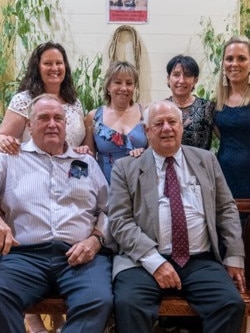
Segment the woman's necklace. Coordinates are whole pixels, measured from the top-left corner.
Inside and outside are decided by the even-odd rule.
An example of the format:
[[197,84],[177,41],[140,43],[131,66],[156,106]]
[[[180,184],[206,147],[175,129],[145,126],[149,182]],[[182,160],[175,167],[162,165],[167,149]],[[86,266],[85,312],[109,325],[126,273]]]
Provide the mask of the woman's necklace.
[[248,95],[249,90],[249,86],[247,85],[246,89],[244,93],[245,94],[235,94],[229,95],[228,99],[226,104],[231,107],[243,106],[245,102],[245,100]]

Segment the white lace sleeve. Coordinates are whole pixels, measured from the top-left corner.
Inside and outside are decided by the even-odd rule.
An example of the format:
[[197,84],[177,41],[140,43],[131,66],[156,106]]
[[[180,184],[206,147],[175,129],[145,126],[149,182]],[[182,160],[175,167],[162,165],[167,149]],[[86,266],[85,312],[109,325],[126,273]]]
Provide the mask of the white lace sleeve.
[[68,104],[64,104],[63,106],[66,113],[66,139],[69,144],[74,147],[80,146],[85,136],[84,115],[83,109],[81,104],[79,100],[78,100],[72,105]]
[[17,93],[18,94],[14,95],[9,104],[8,109],[21,115],[27,118],[28,116],[27,108],[30,101],[32,100],[27,90],[23,92]]

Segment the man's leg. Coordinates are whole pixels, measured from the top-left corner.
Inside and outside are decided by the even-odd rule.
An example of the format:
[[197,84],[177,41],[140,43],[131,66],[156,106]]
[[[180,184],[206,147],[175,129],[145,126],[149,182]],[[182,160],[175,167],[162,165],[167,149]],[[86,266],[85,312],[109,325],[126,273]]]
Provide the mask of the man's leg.
[[101,255],[97,255],[93,260],[86,264],[73,267],[67,265],[58,275],[59,293],[65,297],[68,308],[67,319],[62,330],[63,333],[73,333],[71,332],[84,333],[88,332],[95,333],[102,333],[111,314],[113,305],[113,299],[111,277],[111,259],[107,256]]
[[140,332],[147,333],[152,333],[154,324],[158,317],[158,312],[161,292],[162,292],[155,280],[144,268],[136,267],[120,272],[116,277],[114,283],[115,317],[116,321],[117,333],[136,333]]
[[245,306],[240,294],[232,280],[223,266],[212,259],[206,258],[198,258],[196,259],[191,259],[189,263],[182,269],[178,269],[183,285],[183,290],[187,299],[197,311],[200,315],[203,321],[203,333],[220,333],[224,332],[229,333],[236,333],[240,332],[241,327],[243,320]]
[[[1,256],[0,261],[0,318],[1,332],[8,333],[20,333],[25,332],[23,310],[28,306],[42,298],[42,295],[46,293],[47,287],[43,264],[41,264],[39,256],[37,261],[36,254],[33,256],[33,247],[19,246],[5,256]],[[31,251],[31,256],[28,255]]]

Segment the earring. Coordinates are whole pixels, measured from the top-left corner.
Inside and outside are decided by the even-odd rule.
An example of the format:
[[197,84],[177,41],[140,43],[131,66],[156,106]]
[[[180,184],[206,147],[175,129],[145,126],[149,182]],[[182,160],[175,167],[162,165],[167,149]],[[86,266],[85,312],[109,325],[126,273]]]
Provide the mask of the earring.
[[225,73],[225,69],[223,67],[223,73],[222,84],[224,87],[228,86],[228,81]]
[[250,74],[249,72],[248,79],[248,83],[250,86]]

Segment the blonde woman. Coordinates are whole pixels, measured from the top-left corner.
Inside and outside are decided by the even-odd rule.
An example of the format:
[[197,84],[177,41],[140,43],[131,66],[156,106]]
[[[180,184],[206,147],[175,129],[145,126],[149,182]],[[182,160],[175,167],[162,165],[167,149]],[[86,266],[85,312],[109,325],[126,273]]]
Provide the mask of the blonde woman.
[[250,174],[249,170],[250,162],[250,44],[249,39],[244,36],[233,37],[225,44],[223,54],[220,77],[217,94],[217,100],[215,121],[216,131],[220,139],[220,145],[218,153],[218,159],[234,198],[250,198]]
[[104,81],[104,97],[106,104],[96,109],[89,112],[85,119],[86,135],[83,144],[88,146],[95,156],[108,182],[110,182],[110,176],[112,167],[115,160],[133,153],[133,157],[141,154],[147,146],[147,139],[143,122],[143,110],[142,106],[133,100],[135,91],[138,87],[138,74],[134,66],[126,61],[116,61],[111,64],[106,73]]

